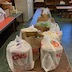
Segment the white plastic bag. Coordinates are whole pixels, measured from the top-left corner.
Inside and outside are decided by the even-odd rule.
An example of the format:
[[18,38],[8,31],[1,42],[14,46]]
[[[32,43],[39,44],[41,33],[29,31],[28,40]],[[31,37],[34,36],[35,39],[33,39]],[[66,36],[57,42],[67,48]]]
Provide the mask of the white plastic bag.
[[43,8],[43,13],[41,14],[47,14],[48,15],[49,13],[50,17],[52,17],[51,14],[50,10],[49,9],[49,8],[45,8],[44,10]]
[[21,29],[21,32],[38,32],[38,28],[37,30],[32,24],[32,26],[25,28]]
[[47,31],[42,33],[44,34],[42,35],[47,36],[51,39],[55,39],[60,42],[60,38],[61,39],[57,33],[55,32]]
[[41,66],[45,71],[46,72],[50,71],[54,69],[59,65],[60,59],[62,54],[63,48],[58,41],[54,39],[53,40],[49,40],[51,39],[47,36],[44,36],[43,40],[41,42]]
[[13,72],[24,72],[26,70],[31,70],[34,66],[33,56],[32,52],[32,48],[29,43],[28,43],[24,40],[21,39],[17,36],[15,40],[10,42],[7,47],[6,51],[6,55],[9,66],[12,71]]
[[60,31],[60,28],[58,24],[53,20],[53,22],[50,20],[54,18],[50,18],[47,22],[49,22],[51,24],[50,27],[49,31],[58,32]]
[[60,28],[58,24],[56,23],[51,23],[50,31],[59,32],[60,30]]
[[62,0],[60,1],[60,5],[65,5],[65,2]]
[[59,31],[55,33],[59,36],[60,40],[61,40],[63,32],[62,34],[62,31]]

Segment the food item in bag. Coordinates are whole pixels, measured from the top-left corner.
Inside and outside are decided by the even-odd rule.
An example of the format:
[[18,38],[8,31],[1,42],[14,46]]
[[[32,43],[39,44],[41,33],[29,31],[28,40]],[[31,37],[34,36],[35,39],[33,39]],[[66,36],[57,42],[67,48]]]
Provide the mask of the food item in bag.
[[40,22],[35,25],[37,26],[41,26],[46,27],[50,27],[50,22]]
[[43,32],[46,31],[48,31],[50,28],[50,23],[48,22],[40,22],[38,23],[34,26],[34,27]]
[[39,16],[37,22],[43,22],[47,21],[50,17],[49,14],[41,14],[40,18]]

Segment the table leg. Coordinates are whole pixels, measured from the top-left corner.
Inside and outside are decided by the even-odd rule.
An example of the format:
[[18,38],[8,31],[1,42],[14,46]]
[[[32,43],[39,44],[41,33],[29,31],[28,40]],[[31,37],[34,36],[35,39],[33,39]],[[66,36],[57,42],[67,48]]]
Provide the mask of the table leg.
[[24,19],[23,14],[22,12],[22,23],[24,23]]
[[13,23],[13,32],[17,31],[16,30],[15,27],[15,20]]

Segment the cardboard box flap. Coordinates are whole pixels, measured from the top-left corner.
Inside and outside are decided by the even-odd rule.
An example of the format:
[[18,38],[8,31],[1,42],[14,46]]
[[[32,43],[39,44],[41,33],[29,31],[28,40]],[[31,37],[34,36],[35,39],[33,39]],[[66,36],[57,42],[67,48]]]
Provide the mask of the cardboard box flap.
[[0,9],[0,16],[2,14],[6,14],[4,10],[1,8]]

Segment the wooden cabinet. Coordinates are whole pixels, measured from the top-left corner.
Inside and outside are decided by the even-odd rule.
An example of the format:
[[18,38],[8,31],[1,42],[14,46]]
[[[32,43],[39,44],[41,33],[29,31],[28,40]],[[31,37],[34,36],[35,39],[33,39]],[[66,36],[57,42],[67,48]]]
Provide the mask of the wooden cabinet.
[[[40,7],[47,7],[51,10],[56,10],[56,6],[59,5],[61,0],[44,0],[44,2],[34,2],[34,8],[36,9]],[[70,0],[64,0],[65,4],[68,5]]]
[[34,9],[40,8],[41,7],[45,7],[45,5],[46,7],[45,2],[34,2]]
[[47,7],[51,10],[55,10],[56,8],[56,4],[55,0],[45,0],[46,7]]

